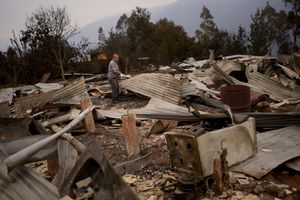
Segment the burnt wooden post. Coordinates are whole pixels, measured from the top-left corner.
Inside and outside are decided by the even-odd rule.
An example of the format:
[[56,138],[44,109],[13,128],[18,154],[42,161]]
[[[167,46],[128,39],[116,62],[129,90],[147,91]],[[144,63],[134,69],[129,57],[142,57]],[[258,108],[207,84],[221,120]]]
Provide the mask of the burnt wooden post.
[[216,152],[216,154],[214,158],[214,162],[213,178],[215,182],[214,192],[219,195],[221,195],[223,192],[224,191],[228,189],[230,183],[229,183],[228,164],[228,163],[226,159],[227,153],[227,149],[225,148],[226,149],[221,148],[221,151]]
[[[95,133],[95,131],[96,129],[94,120],[92,112],[91,112],[84,118],[84,122],[85,128],[88,134],[89,133]],[[88,108],[89,106],[90,108],[91,103],[89,98],[85,97],[83,97],[80,103],[81,107],[81,109],[82,111]]]
[[48,173],[50,176],[55,176],[57,173],[59,169],[58,155],[56,154],[54,155],[52,155],[47,159]]
[[130,114],[122,116],[122,125],[123,131],[122,131],[126,146],[127,152],[129,157],[138,155],[140,152],[140,136],[138,130],[137,132],[136,123],[135,114]]

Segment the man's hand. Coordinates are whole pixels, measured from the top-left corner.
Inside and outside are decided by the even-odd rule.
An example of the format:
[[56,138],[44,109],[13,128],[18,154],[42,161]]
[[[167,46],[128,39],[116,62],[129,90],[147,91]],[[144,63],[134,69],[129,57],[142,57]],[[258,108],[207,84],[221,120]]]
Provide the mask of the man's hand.
[[113,69],[113,73],[117,75],[118,77],[121,73],[119,70],[115,69]]
[[124,74],[121,73],[120,76],[121,79],[125,79],[126,78]]

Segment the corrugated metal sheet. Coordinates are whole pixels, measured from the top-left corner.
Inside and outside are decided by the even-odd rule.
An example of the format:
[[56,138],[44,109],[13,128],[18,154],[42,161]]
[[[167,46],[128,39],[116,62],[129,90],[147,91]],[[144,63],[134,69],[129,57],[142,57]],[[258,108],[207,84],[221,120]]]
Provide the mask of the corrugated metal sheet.
[[63,139],[59,139],[57,143],[58,153],[59,169],[57,174],[53,182],[58,188],[60,188],[74,166],[77,160],[78,153],[76,149],[67,141]]
[[127,115],[128,113],[137,115],[137,118],[148,118],[142,116],[151,115],[170,116],[176,118],[176,117],[180,117],[182,119],[186,119],[195,118],[188,110],[187,108],[170,103],[162,100],[153,98],[149,102],[146,107],[137,109],[133,109],[129,110],[125,109],[105,110],[96,110],[98,115],[103,116],[110,118],[115,118],[120,119],[122,115]]
[[259,88],[260,89],[267,94],[271,95],[274,99],[280,100],[285,99],[300,99],[300,87],[298,86],[297,85],[294,89],[287,87],[285,87],[280,83],[258,72],[252,72],[247,74],[249,84]]
[[256,127],[267,128],[280,128],[289,126],[293,125],[297,125],[300,124],[300,114],[299,112],[277,113],[267,113],[256,112],[252,113],[246,113],[250,116],[255,118],[256,120]]
[[[35,173],[31,170],[23,166],[15,168],[11,173],[10,171],[10,175],[15,181],[9,182],[0,178],[0,199],[3,200],[55,200],[59,199],[59,195],[56,187],[46,180]],[[0,159],[4,159],[4,154],[0,149]]]
[[188,95],[195,94],[196,92],[195,85],[193,84],[183,86],[180,81],[173,76],[169,74],[152,73],[148,74],[141,74],[124,81],[122,81],[120,85],[121,87],[148,97],[154,98],[158,98],[163,100],[174,104],[178,104],[181,98]]
[[213,71],[212,73],[218,76],[228,83],[231,84],[244,85],[249,87],[254,91],[267,94],[273,99],[279,101],[286,99],[290,100],[291,102],[295,102],[299,100],[300,100],[300,86],[297,85],[293,88],[283,86],[281,83],[270,78],[269,77],[258,72],[249,72],[246,74],[248,79],[248,83],[241,82],[225,73],[224,71],[215,64],[213,66]]
[[24,113],[28,110],[33,108],[36,110],[40,109],[48,103],[74,104],[79,104],[80,102],[81,97],[85,92],[86,94],[86,87],[85,82],[83,77],[74,81],[68,85],[56,91],[52,91],[48,93],[44,93],[21,98],[17,99],[16,104],[15,102],[16,113],[20,115]]
[[[233,167],[231,170],[247,174],[258,179],[262,177],[281,164],[293,158],[300,156],[300,136],[299,132],[300,130],[300,126],[291,126],[286,128],[265,132],[257,135],[258,147],[258,152],[251,158],[238,165]],[[268,151],[263,150],[267,149]]]
[[34,107],[41,107],[45,105],[50,102],[54,103],[55,102],[62,102],[66,100],[68,100],[82,94],[86,92],[86,87],[85,82],[83,77],[80,78],[74,81],[68,85],[56,91],[48,96],[42,101],[37,105]]
[[29,110],[33,108],[36,110],[40,109],[48,103],[74,104],[79,104],[82,95],[87,92],[85,82],[83,77],[74,81],[68,85],[56,91],[52,91],[47,93],[43,93],[26,97],[24,97],[17,99],[15,104],[16,114],[21,115],[27,111],[25,110]]

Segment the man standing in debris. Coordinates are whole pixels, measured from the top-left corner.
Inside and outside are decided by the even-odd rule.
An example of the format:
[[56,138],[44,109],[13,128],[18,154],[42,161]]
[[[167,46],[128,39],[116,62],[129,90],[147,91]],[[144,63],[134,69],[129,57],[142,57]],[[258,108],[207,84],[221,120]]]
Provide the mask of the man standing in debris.
[[111,85],[112,91],[112,101],[115,102],[119,101],[119,89],[118,78],[121,74],[121,73],[119,69],[118,63],[119,59],[119,55],[115,54],[113,54],[113,57],[109,64],[108,71],[108,80]]

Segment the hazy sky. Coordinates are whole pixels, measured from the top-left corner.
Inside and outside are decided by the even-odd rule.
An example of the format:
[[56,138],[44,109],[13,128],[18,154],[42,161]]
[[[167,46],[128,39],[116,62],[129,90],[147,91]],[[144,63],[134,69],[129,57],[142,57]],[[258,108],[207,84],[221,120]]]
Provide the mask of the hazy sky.
[[79,26],[83,26],[94,21],[107,16],[116,14],[121,13],[132,10],[136,6],[144,7],[148,8],[167,4],[177,1],[175,0],[108,0],[0,0],[0,26],[1,24],[0,33],[0,50],[3,49],[3,45],[5,44],[10,36],[13,29],[17,31],[21,28],[23,28],[26,17],[30,15],[34,10],[41,6],[57,5],[61,7],[66,6],[71,16],[73,23],[77,23]]

